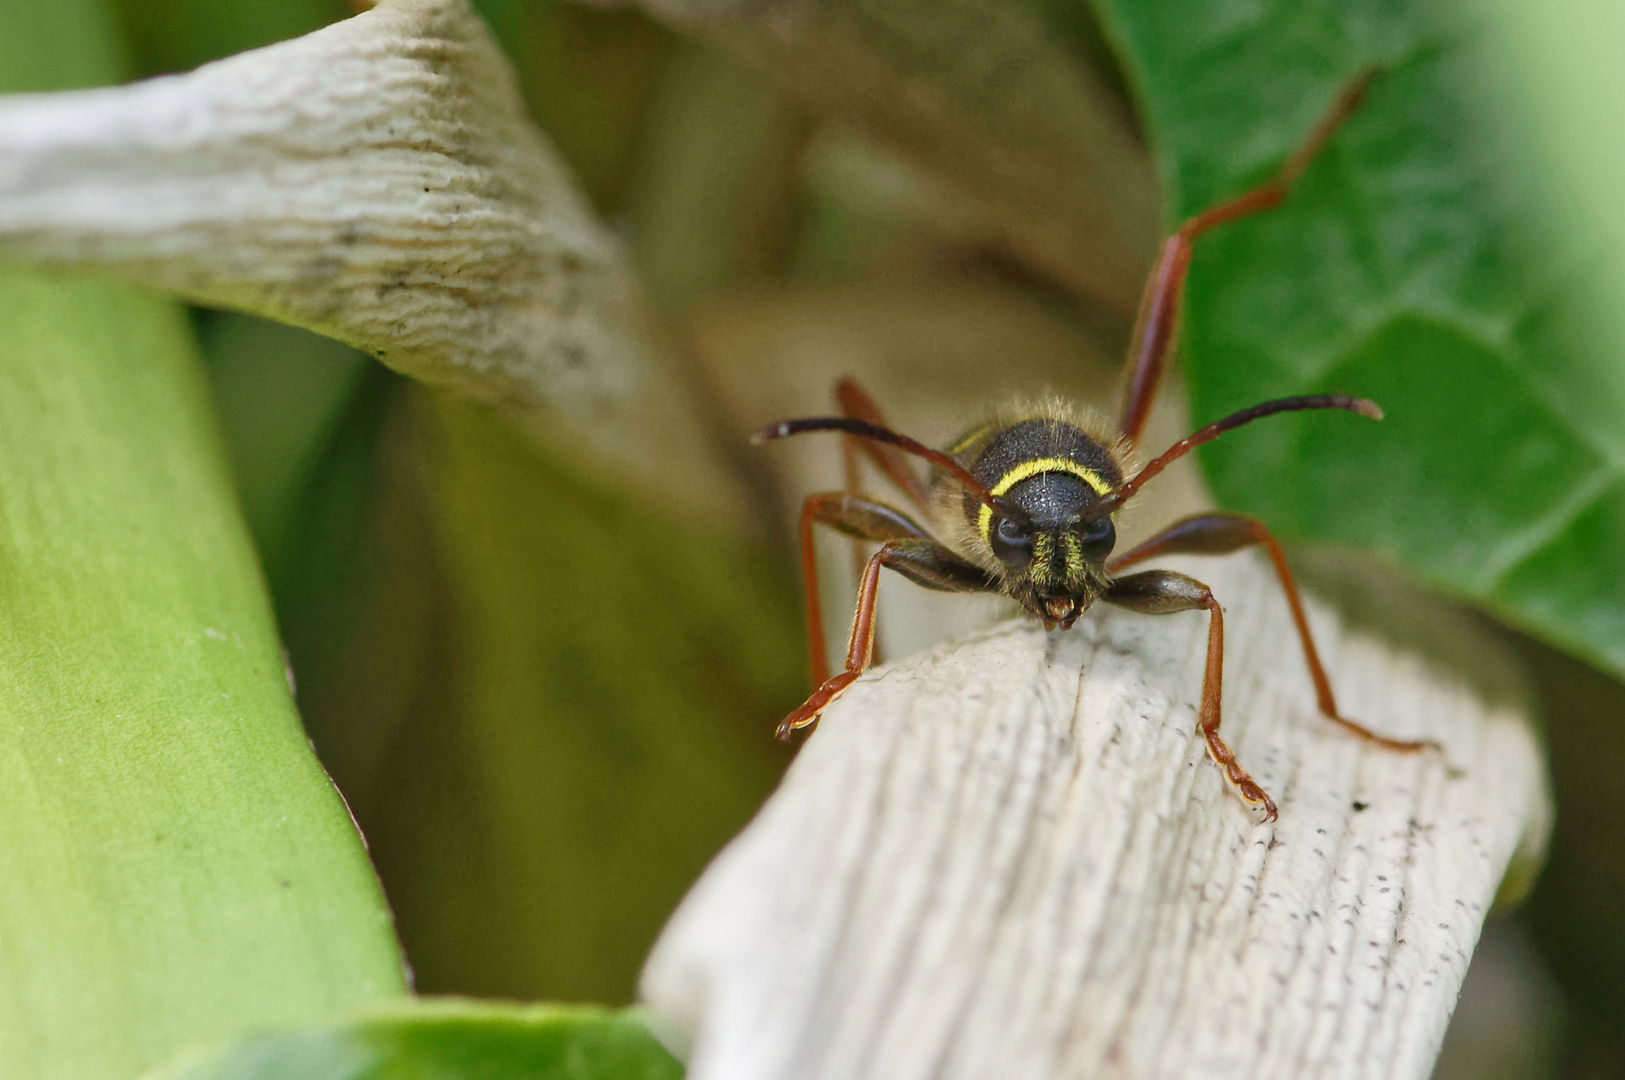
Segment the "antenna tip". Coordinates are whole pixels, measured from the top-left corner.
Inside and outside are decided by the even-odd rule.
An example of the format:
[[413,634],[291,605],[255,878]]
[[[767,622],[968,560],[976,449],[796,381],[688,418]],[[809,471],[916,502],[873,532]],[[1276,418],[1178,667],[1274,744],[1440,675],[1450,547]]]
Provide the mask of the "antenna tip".
[[790,434],[790,426],[788,422],[781,421],[764,426],[753,433],[750,437],[750,442],[754,445],[762,445],[767,442],[782,438]]
[[1369,399],[1359,398],[1354,400],[1351,410],[1377,421],[1384,420],[1384,412],[1375,402]]

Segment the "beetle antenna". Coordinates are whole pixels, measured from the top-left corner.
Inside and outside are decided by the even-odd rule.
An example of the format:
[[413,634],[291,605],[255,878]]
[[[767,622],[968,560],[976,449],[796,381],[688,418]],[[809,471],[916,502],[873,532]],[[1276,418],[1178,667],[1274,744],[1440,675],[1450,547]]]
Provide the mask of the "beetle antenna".
[[1356,413],[1377,420],[1383,419],[1383,412],[1377,404],[1369,399],[1340,395],[1308,395],[1271,400],[1241,410],[1206,426],[1174,444],[1115,491],[1096,502],[1089,510],[1088,517],[1094,520],[1112,513],[1169,464],[1199,446],[1212,441],[1225,432],[1270,415],[1284,412],[1319,409],[1334,409]]
[[821,431],[836,431],[890,445],[921,458],[942,469],[969,494],[988,507],[997,515],[1025,525],[1028,521],[1028,515],[1018,507],[1004,499],[994,495],[952,456],[892,430],[852,418],[825,417],[787,420],[766,425],[752,435],[751,442],[756,445],[799,434]]

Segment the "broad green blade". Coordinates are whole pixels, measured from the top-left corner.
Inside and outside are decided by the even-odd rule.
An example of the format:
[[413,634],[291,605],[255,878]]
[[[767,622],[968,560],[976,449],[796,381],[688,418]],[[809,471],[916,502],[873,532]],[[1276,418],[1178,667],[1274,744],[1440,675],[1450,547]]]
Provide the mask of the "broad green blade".
[[386,906],[344,805],[309,750],[285,682],[283,661],[255,558],[233,496],[187,324],[174,304],[100,285],[52,283],[13,272],[0,276],[0,970],[0,1076],[125,1078],[168,1058],[182,1045],[273,1025],[308,1022],[404,992],[403,976]]
[[[387,908],[344,805],[310,752],[285,683],[284,666],[260,573],[232,491],[194,344],[178,305],[118,289],[0,272],[0,973],[0,1077],[124,1080],[197,1040],[217,1040],[269,1025],[307,1022],[404,993],[404,978]],[[43,90],[115,81],[127,67],[114,22],[96,0],[51,4],[0,0],[0,90]]]
[[1312,414],[1266,421],[1214,443],[1203,459],[1220,502],[1257,514],[1285,536],[1345,542],[1375,550],[1537,635],[1620,673],[1625,671],[1625,373],[1612,349],[1587,349],[1564,302],[1582,266],[1572,252],[1573,282],[1518,246],[1533,239],[1529,216],[1509,199],[1518,155],[1463,95],[1492,82],[1466,31],[1426,21],[1421,6],[1372,0],[1326,5],[1285,0],[1096,0],[1118,48],[1162,168],[1172,222],[1262,180],[1304,137],[1341,86],[1365,64],[1382,65],[1365,105],[1306,174],[1283,208],[1219,230],[1201,242],[1191,269],[1182,343],[1196,424],[1273,396],[1336,391],[1373,397],[1387,410],[1384,424]]
[[341,1023],[251,1038],[151,1076],[149,1080],[456,1080],[679,1080],[684,1070],[632,1016],[589,1006],[515,1006],[501,1003],[426,999],[420,1003],[366,1014]]

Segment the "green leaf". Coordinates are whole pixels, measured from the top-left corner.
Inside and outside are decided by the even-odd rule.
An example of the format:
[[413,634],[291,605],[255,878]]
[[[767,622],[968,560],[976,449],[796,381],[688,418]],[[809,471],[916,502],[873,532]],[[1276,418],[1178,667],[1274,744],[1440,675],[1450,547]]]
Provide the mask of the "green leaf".
[[[124,1080],[195,1040],[228,1038],[268,1025],[301,1023],[404,993],[404,978],[387,908],[347,810],[309,749],[286,685],[283,661],[254,553],[235,502],[194,342],[178,305],[114,288],[0,272],[0,971],[0,1072],[7,1076]],[[103,6],[91,0],[46,5],[0,0],[0,89],[44,90],[110,81],[123,74],[122,46]]]
[[356,8],[342,0],[230,0],[227,4],[205,0],[104,0],[118,15],[127,40],[131,43],[137,71],[142,76],[189,70],[209,61],[305,34],[355,13]]
[[124,1077],[167,1058],[185,1042],[313,1019],[405,991],[387,909],[346,809],[309,749],[285,683],[282,658],[255,558],[233,498],[200,367],[184,319],[173,304],[102,285],[49,283],[21,273],[0,275],[0,822],[0,1049],[6,1076]]
[[1262,180],[1302,140],[1337,92],[1364,64],[1383,65],[1365,104],[1277,210],[1218,230],[1200,242],[1189,280],[1183,343],[1195,419],[1200,423],[1269,397],[1315,392],[1346,391],[1377,399],[1389,417],[1380,427],[1346,416],[1308,415],[1266,422],[1215,443],[1203,460],[1220,502],[1259,515],[1286,537],[1347,542],[1377,551],[1538,635],[1618,672],[1625,672],[1625,382],[1617,358],[1577,348],[1576,321],[1560,300],[1571,290],[1532,245],[1528,222],[1508,209],[1512,154],[1461,94],[1489,77],[1458,30],[1426,21],[1419,6],[1372,0],[1325,6],[1290,0],[1098,0],[1140,101],[1175,221]]
[[364,355],[340,342],[291,326],[236,313],[202,313],[200,335],[236,481],[250,529],[275,588],[284,559],[290,558],[290,534],[298,534],[302,505],[311,486],[321,484],[329,445],[339,438],[349,406],[372,365]]
[[631,1015],[593,1007],[549,1005],[521,1006],[450,999],[425,999],[407,1006],[369,1013],[332,1025],[252,1038],[154,1075],[149,1080],[508,1080],[679,1080],[684,1070]]
[[111,82],[124,75],[130,65],[117,26],[102,0],[66,0],[45,4],[24,0],[0,0],[0,93],[39,92],[81,88]]
[[370,607],[364,595],[353,644],[300,675],[312,731],[366,827],[421,987],[495,996],[620,1002],[631,998],[643,956],[675,904],[718,848],[745,823],[770,791],[786,756],[770,727],[805,691],[796,597],[774,561],[701,517],[673,518],[629,484],[607,489],[536,446],[494,411],[412,389],[398,401],[378,486],[384,548],[375,560],[387,575]]

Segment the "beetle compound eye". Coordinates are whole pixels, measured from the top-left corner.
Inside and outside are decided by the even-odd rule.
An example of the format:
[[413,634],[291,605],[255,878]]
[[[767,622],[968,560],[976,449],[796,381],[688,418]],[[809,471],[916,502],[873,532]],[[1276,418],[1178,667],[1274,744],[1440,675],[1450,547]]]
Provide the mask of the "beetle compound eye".
[[1031,560],[1033,543],[1031,535],[1024,527],[1007,518],[1000,518],[991,536],[991,545],[994,555],[1010,569],[1019,569],[1027,565]]
[[1084,557],[1092,562],[1102,562],[1111,554],[1116,542],[1115,525],[1109,516],[1095,520],[1084,522],[1079,529]]

